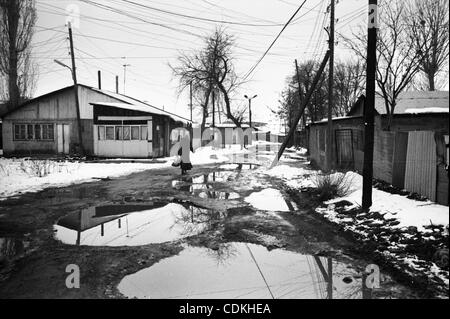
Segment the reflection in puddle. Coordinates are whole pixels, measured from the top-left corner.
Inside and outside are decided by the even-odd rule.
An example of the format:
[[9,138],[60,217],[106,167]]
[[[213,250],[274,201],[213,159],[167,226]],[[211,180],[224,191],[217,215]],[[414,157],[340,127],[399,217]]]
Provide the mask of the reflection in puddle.
[[272,188],[268,188],[258,192],[253,193],[246,197],[245,201],[249,203],[254,207],[261,210],[270,211],[281,211],[285,212],[297,210],[296,204],[292,202],[284,197],[280,191]]
[[10,260],[19,255],[24,253],[24,252],[27,247],[27,243],[25,243],[21,240],[16,238],[0,238],[0,263]]
[[244,163],[236,163],[232,164],[226,164],[222,165],[219,167],[220,169],[231,170],[239,170],[237,171],[244,170],[252,170],[256,169],[261,165],[256,164]]
[[135,246],[153,243],[160,243],[172,241],[198,234],[214,225],[222,217],[212,210],[191,206],[185,206],[173,203],[167,205],[163,204],[151,205],[116,205],[92,207],[71,214],[60,219],[54,227],[56,231],[55,238],[66,244],[94,246]]
[[[344,264],[325,258],[299,254],[279,249],[269,251],[263,246],[241,243],[230,243],[222,246],[217,250],[187,246],[179,255],[165,259],[150,267],[128,276],[124,277],[118,286],[120,292],[130,298],[182,298],[203,299],[207,298],[248,299],[264,299],[273,298],[277,299],[310,298],[318,299],[327,298],[361,298],[360,289],[362,285],[361,280],[355,271]],[[332,282],[327,279],[332,266]],[[344,280],[344,278],[352,278],[351,282]]]
[[223,183],[231,181],[235,179],[237,175],[236,173],[227,171],[220,172],[213,172],[213,173],[196,176],[185,176],[181,178],[172,181],[172,187],[179,190],[186,191],[190,191],[190,186],[193,184],[202,184],[213,183],[218,182]]

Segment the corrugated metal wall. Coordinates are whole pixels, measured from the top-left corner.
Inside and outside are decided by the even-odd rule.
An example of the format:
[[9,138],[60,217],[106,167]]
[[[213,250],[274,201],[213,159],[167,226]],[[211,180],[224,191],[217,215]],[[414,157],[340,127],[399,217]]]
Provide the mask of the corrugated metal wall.
[[430,131],[418,131],[416,132],[409,132],[406,163],[405,182],[405,189],[422,195],[433,201],[436,201],[436,165],[437,161],[436,154],[436,145],[434,137],[434,132]]

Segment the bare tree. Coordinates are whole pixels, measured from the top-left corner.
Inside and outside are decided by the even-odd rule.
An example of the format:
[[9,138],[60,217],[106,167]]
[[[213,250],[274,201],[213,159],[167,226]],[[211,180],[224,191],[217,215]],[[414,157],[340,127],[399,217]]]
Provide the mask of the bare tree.
[[235,116],[231,106],[230,94],[236,89],[239,84],[234,68],[232,58],[232,49],[234,45],[234,38],[226,33],[223,29],[217,28],[214,33],[205,39],[205,46],[202,50],[191,55],[183,54],[178,58],[179,66],[171,66],[173,73],[179,80],[179,91],[181,92],[187,88],[192,82],[193,91],[200,101],[203,112],[202,128],[204,128],[207,115],[209,114],[211,94],[213,90],[216,92],[216,98],[217,102],[224,101],[226,115],[236,126],[241,127],[241,121]]
[[[333,116],[345,116],[356,101],[363,92],[364,86],[364,67],[361,62],[347,61],[345,62],[336,62],[335,67],[334,88],[335,92],[334,96],[335,100],[333,112]],[[288,122],[289,128],[293,125],[292,121],[295,117],[300,106],[300,99],[304,99],[311,87],[313,78],[317,71],[318,66],[314,61],[310,60],[299,64],[298,69],[298,77],[294,70],[295,74],[287,78],[287,88],[282,92],[280,101],[280,109],[277,115]],[[305,111],[303,125],[306,125],[306,118],[312,122],[323,119],[327,116],[328,104],[328,90],[327,75],[325,71]]]
[[364,65],[359,61],[354,62],[352,61],[342,62],[336,63],[335,68],[334,88],[335,90],[335,108],[334,112],[336,116],[345,116],[359,97],[364,93],[364,86],[365,82],[364,73]]
[[30,96],[34,87],[35,75],[30,55],[31,49],[31,42],[33,34],[33,30],[36,20],[36,12],[34,0],[0,0],[0,73],[7,78],[8,88],[6,96],[8,100],[8,109],[14,109],[20,104],[22,100]]
[[[388,125],[387,129],[390,129],[397,102],[398,96],[412,84],[414,78],[420,70],[421,62],[426,53],[423,46],[419,48],[411,43],[409,28],[407,21],[407,17],[406,2],[395,0],[390,2],[386,0],[380,8],[380,25],[377,43],[377,76],[376,81],[381,95],[384,99],[386,111],[388,115]],[[353,39],[343,37],[346,44],[349,48],[353,50],[362,61],[366,62],[366,51],[367,41],[365,28],[361,28],[359,33],[353,33]]]
[[437,85],[437,78],[440,72],[448,65],[449,49],[449,0],[412,0],[409,4],[407,13],[407,17],[409,26],[408,30],[412,45],[418,50],[423,50],[423,58],[420,62],[420,68],[421,74],[426,78],[427,86],[427,90],[434,91]]

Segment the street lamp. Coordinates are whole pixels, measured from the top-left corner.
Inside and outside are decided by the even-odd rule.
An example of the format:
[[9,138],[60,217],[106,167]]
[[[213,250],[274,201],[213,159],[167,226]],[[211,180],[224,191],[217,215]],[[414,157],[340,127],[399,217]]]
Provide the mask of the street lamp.
[[252,118],[251,105],[251,101],[258,96],[256,95],[255,95],[251,98],[250,98],[246,95],[243,96],[249,101],[249,125],[251,129],[252,125]]
[[62,66],[69,69],[71,72],[71,73],[73,77],[73,72],[72,68],[68,66],[60,61],[55,59],[54,62],[60,65],[61,66]]

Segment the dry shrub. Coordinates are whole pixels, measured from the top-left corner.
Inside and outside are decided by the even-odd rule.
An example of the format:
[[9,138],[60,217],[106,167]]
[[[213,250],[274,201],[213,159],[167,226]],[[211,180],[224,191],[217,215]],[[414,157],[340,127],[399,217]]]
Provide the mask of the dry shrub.
[[313,183],[316,189],[316,193],[321,201],[325,201],[330,200],[337,197],[343,197],[349,194],[351,189],[352,184],[352,180],[347,174],[341,173],[333,173],[331,174],[319,174],[313,177]]
[[63,167],[58,163],[54,161],[48,160],[41,160],[23,159],[20,164],[20,167],[22,171],[31,176],[44,177],[55,172],[61,172]]

